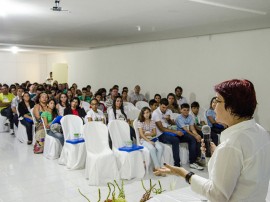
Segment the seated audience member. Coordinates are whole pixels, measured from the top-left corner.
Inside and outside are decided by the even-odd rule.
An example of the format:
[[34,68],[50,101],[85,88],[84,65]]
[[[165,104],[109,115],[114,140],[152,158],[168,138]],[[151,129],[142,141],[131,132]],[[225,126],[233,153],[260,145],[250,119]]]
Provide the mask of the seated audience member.
[[[109,123],[113,120],[121,120],[125,121],[129,124],[130,124],[130,120],[127,117],[126,113],[124,111],[123,102],[121,96],[116,96],[113,102],[112,107],[108,112],[108,123]],[[136,137],[134,129],[130,126],[130,136],[131,140],[136,139]]]
[[149,106],[151,110],[151,113],[157,109],[158,108],[158,104],[156,100],[155,99],[151,99],[149,102]]
[[31,109],[33,108],[35,104],[34,101],[31,100],[30,95],[28,92],[24,92],[26,93],[23,93],[22,101],[18,104],[19,117],[21,124],[25,126],[27,134],[28,140],[27,144],[30,145],[32,144],[33,136],[33,122],[34,124],[31,113]]
[[186,98],[182,96],[183,90],[180,86],[177,86],[175,89],[175,94],[177,102],[178,105],[181,106],[181,104],[186,103],[188,103]]
[[201,129],[203,125],[207,125],[206,124],[204,117],[199,113],[200,106],[198,102],[194,101],[195,102],[191,103],[191,109],[190,114],[193,118],[195,128],[198,133],[202,136],[203,135],[199,133],[201,133]]
[[13,94],[15,97],[17,94],[16,86],[15,85],[11,85],[9,89],[9,93]]
[[100,96],[102,96],[100,101],[105,102],[106,100],[107,92],[105,88],[101,88],[96,92],[102,95]]
[[102,121],[105,125],[105,117],[102,111],[98,109],[98,100],[94,98],[95,99],[92,99],[90,104],[91,108],[87,113],[86,117],[89,122],[94,121]]
[[186,142],[188,143],[189,153],[189,158],[190,168],[198,169],[199,170],[203,170],[203,167],[200,166],[196,163],[197,157],[200,157],[200,152],[201,136],[197,133],[195,128],[194,126],[194,122],[192,117],[189,113],[190,108],[189,104],[185,103],[181,105],[181,113],[177,118],[176,120],[177,130],[184,131],[185,134],[183,136],[179,137],[181,143],[182,142]]
[[118,89],[119,88],[115,87],[111,89],[110,96],[109,94],[106,98],[105,105],[107,108],[112,107],[115,97],[119,96],[118,95]]
[[100,102],[102,97],[102,94],[99,92],[97,92],[94,97],[95,97],[95,98],[98,102],[98,109],[102,111],[104,114],[107,110],[106,106],[102,103]]
[[157,101],[158,106],[159,106],[161,98],[161,95],[159,94],[155,94],[154,99],[155,100]]
[[47,106],[47,110],[41,114],[42,119],[43,117],[45,127],[48,135],[53,137],[59,140],[62,146],[64,145],[64,137],[62,133],[59,132],[61,131],[55,132],[57,131],[52,131],[50,128],[51,124],[53,121],[57,116],[56,103],[54,99],[52,99],[48,101]]
[[[11,109],[11,103],[14,97],[15,96],[11,93],[9,93],[9,86],[7,84],[3,84],[2,87],[2,93],[0,93],[0,107],[1,115],[7,117],[7,118],[9,121],[11,131],[11,135],[14,135],[14,132],[13,127],[14,129],[13,122],[13,113]],[[7,125],[8,125],[8,123],[4,124]]]
[[87,89],[86,88],[82,88],[82,95],[81,95],[77,97],[81,100],[79,101],[84,101],[90,103],[91,99],[91,97],[86,95],[87,91]]
[[126,91],[127,93],[127,99],[129,103],[130,101],[130,96],[128,94],[129,91],[128,87],[123,87],[122,91]]
[[67,96],[67,98],[70,105],[71,101],[73,98],[74,97],[72,91],[69,89],[68,89],[66,94]]
[[175,166],[180,166],[179,146],[180,140],[179,140],[178,136],[182,136],[184,135],[181,131],[173,130],[168,128],[169,126],[174,124],[174,121],[170,118],[172,114],[171,110],[167,109],[168,105],[169,104],[167,99],[166,98],[162,98],[160,102],[160,106],[152,113],[152,120],[156,123],[157,129],[157,137],[159,137],[160,142],[162,142],[166,144],[171,144],[172,148],[174,163]]
[[216,122],[216,112],[214,111],[216,107],[217,104],[216,97],[213,97],[210,102],[210,106],[208,110],[206,112],[207,123],[211,128],[211,132],[212,130],[217,138],[217,134],[219,134],[225,129],[226,125],[221,123]]
[[73,83],[71,87],[72,88],[73,88],[75,92],[77,92],[75,91],[79,88],[78,87],[76,83]]
[[22,96],[24,92],[24,89],[20,87],[18,87],[16,95],[16,97],[12,99],[11,105],[11,109],[13,113],[13,121],[16,126],[17,128],[18,126],[18,116],[17,112],[19,103],[22,101]]
[[130,102],[128,99],[128,95],[127,91],[122,91],[122,96],[121,94],[123,101],[124,102]]
[[34,93],[36,93],[34,97],[30,98],[36,103],[38,103],[38,98],[40,93],[41,94],[43,92],[45,92],[45,90],[43,86],[42,85],[38,85],[36,88],[36,92]]
[[156,127],[155,123],[151,118],[151,112],[149,108],[147,107],[143,107],[139,115],[137,127],[138,127],[140,138],[140,143],[149,150],[151,158],[152,158],[154,165],[154,171],[162,167],[161,162],[161,158],[164,150],[164,146],[157,140],[153,139],[156,137]]
[[63,93],[60,94],[60,99],[58,104],[56,106],[57,111],[60,116],[64,116],[64,109],[69,106],[68,99],[67,100],[67,95]]
[[43,153],[44,143],[45,137],[45,133],[43,125],[41,119],[41,114],[47,110],[47,106],[48,96],[45,92],[44,92],[37,94],[36,101],[37,99],[37,101],[33,109],[33,115],[37,122],[35,127],[36,135],[35,137],[36,141],[35,145],[34,146],[34,153],[36,154]]
[[144,95],[139,93],[141,92],[140,91],[141,89],[139,85],[136,85],[134,89],[134,94],[133,92],[130,96],[130,102],[131,102],[135,105],[137,101],[146,101],[147,103],[147,100],[146,100]]
[[89,92],[91,92],[91,85],[87,85],[86,87],[86,91]]
[[179,113],[179,105],[177,103],[175,95],[173,93],[169,93],[167,96],[168,102],[169,102],[168,109],[169,109],[174,113]]
[[78,88],[75,92],[75,97],[83,96],[82,95],[82,91],[79,89]]
[[64,116],[67,115],[71,114],[72,115],[76,115],[80,117],[84,122],[84,118],[86,115],[86,113],[84,109],[80,107],[80,102],[79,98],[75,97],[73,98],[72,99],[70,105],[64,109]]

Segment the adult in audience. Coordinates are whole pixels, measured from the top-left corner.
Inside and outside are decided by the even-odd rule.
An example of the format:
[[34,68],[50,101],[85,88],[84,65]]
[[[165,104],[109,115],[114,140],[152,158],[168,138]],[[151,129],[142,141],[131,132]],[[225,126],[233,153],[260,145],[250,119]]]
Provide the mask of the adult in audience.
[[156,101],[158,105],[159,106],[161,98],[161,95],[159,94],[155,94],[154,98]]
[[91,108],[87,113],[86,118],[89,122],[94,121],[102,121],[105,125],[105,117],[102,111],[98,109],[98,100],[94,98],[95,99],[92,99],[90,104]]
[[71,114],[81,117],[84,122],[84,118],[86,115],[86,113],[84,109],[80,107],[80,102],[79,98],[75,97],[71,100],[70,106],[66,107],[64,110],[64,116],[70,114]]
[[208,110],[206,112],[206,116],[208,125],[211,127],[211,132],[212,130],[215,134],[219,134],[226,128],[224,127],[228,127],[226,125],[222,123],[218,123],[216,120],[216,115],[215,108],[217,104],[216,97],[213,97],[210,102],[210,106]]
[[144,95],[139,93],[141,92],[140,91],[141,89],[139,85],[136,85],[134,89],[134,94],[133,92],[130,96],[130,102],[131,102],[135,105],[137,101],[146,101],[147,103],[147,100],[146,100]]
[[23,93],[22,101],[18,104],[18,108],[19,114],[20,123],[25,126],[27,134],[28,140],[27,144],[30,145],[32,144],[33,136],[33,119],[31,114],[31,110],[34,106],[35,105],[34,101],[32,101],[29,93],[28,92],[24,92],[26,93]]
[[175,122],[170,118],[172,114],[171,110],[167,109],[168,105],[169,104],[167,99],[166,98],[162,98],[160,102],[160,106],[152,113],[152,120],[155,121],[157,128],[157,136],[161,142],[172,145],[172,148],[174,163],[175,166],[180,166],[179,147],[180,139],[176,136],[182,136],[183,132],[175,130],[169,129],[168,127],[175,124]]
[[15,97],[17,94],[16,86],[15,85],[11,85],[9,89],[9,92],[13,94]]
[[[164,169],[160,169],[159,172],[173,174],[185,178],[188,183],[191,184],[191,189],[197,193],[204,196],[210,201],[265,201],[268,190],[270,174],[270,161],[269,157],[270,149],[270,137],[267,131],[261,126],[256,123],[253,117],[257,103],[255,90],[253,84],[247,80],[242,80],[235,79],[223,82],[215,86],[217,104],[215,109],[216,113],[216,121],[225,123],[229,127],[221,133],[221,144],[217,147],[211,142],[211,150],[212,156],[209,161],[208,165],[209,175],[209,179],[206,179],[186,170],[183,168],[178,168],[168,165]],[[202,142],[202,151],[205,151],[205,146]]]
[[181,104],[186,103],[188,103],[186,98],[182,96],[183,91],[182,87],[178,86],[175,88],[175,94],[178,105],[181,106]]
[[41,114],[42,119],[44,120],[44,124],[48,135],[53,137],[59,140],[62,146],[64,145],[64,137],[62,133],[59,132],[61,131],[52,131],[50,127],[53,121],[57,116],[56,103],[54,99],[50,99],[52,100],[48,100],[47,107],[46,111]]
[[20,87],[19,87],[16,94],[17,95],[16,97],[12,99],[11,105],[11,109],[13,113],[13,121],[16,126],[17,128],[18,126],[18,116],[17,112],[19,103],[22,101],[22,96],[24,92],[24,89]]
[[196,162],[197,161],[197,157],[200,157],[200,151],[201,136],[197,133],[195,128],[193,119],[191,115],[189,115],[190,106],[186,103],[185,103],[181,105],[181,114],[177,117],[176,121],[177,129],[184,132],[184,136],[179,137],[180,141],[180,142],[184,142],[188,143],[189,153],[189,163],[190,168],[196,169],[199,170],[203,170],[203,167],[199,166]]
[[31,99],[36,96],[36,86],[33,84],[31,84],[29,88],[29,94]]
[[[108,123],[112,121],[113,120],[121,120],[125,121],[129,124],[130,124],[130,120],[128,119],[125,110],[124,112],[124,108],[122,98],[121,96],[116,96],[113,102],[112,107],[108,112]],[[136,138],[136,137],[134,129],[130,126],[130,136],[131,140],[137,139]]]
[[64,109],[69,106],[68,99],[67,100],[67,95],[63,93],[60,94],[60,99],[58,104],[56,106],[57,111],[60,116],[64,116]]
[[112,107],[114,99],[118,96],[118,89],[119,88],[115,87],[111,89],[111,91],[110,95],[107,96],[106,99],[105,105],[107,108]]
[[174,113],[178,113],[180,112],[179,109],[179,105],[177,103],[175,95],[173,93],[169,93],[167,96],[167,99],[169,103],[168,108],[169,109]]
[[69,89],[68,89],[66,94],[67,96],[68,102],[70,103],[74,96],[73,95],[72,91]]
[[138,127],[140,138],[140,143],[149,150],[151,158],[152,158],[154,165],[154,171],[162,167],[161,162],[161,158],[164,150],[164,146],[156,139],[156,127],[155,123],[151,118],[151,112],[149,108],[147,107],[143,107],[139,115],[137,127]]
[[155,99],[151,99],[149,102],[149,106],[151,110],[151,113],[154,111],[158,108],[158,103]]
[[[7,118],[9,121],[11,133],[9,134],[14,135],[14,132],[13,127],[14,129],[13,122],[13,113],[11,109],[11,103],[14,97],[15,96],[11,93],[9,93],[9,86],[7,84],[3,84],[2,87],[2,93],[0,93],[0,107],[1,115],[7,117]],[[5,123],[5,125],[8,125],[8,123]]]

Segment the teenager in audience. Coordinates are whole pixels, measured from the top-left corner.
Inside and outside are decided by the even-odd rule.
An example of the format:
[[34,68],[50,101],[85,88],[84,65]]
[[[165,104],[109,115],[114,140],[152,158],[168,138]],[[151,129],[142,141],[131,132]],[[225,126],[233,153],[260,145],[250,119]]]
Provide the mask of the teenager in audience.
[[159,106],[161,98],[161,95],[159,94],[155,94],[154,98],[156,101],[158,105]]
[[69,106],[68,99],[67,100],[67,95],[63,93],[60,94],[60,99],[58,105],[57,103],[56,108],[58,112],[58,113],[60,116],[64,116],[64,109]]
[[139,85],[136,85],[134,89],[134,94],[133,92],[130,96],[130,102],[131,102],[135,105],[137,101],[146,101],[147,103],[147,100],[146,100],[144,95],[139,93],[141,92],[140,91],[141,89]]
[[208,110],[206,112],[207,124],[211,127],[211,131],[215,132],[214,133],[214,139],[211,141],[215,142],[216,145],[218,137],[217,134],[220,134],[226,127],[226,125],[221,123],[218,123],[216,120],[216,114],[215,109],[217,104],[216,97],[213,97],[210,102],[210,106]]
[[67,95],[68,102],[70,103],[74,96],[73,95],[71,90],[69,89],[68,88],[67,92],[66,96]]
[[91,108],[87,113],[86,117],[89,122],[94,121],[102,121],[105,125],[105,117],[102,111],[98,109],[98,100],[94,98],[94,99],[91,100],[90,104]]
[[54,133],[50,128],[50,126],[53,121],[57,116],[56,103],[54,99],[52,99],[48,101],[47,106],[47,110],[42,113],[41,116],[44,121],[45,129],[46,127],[47,133],[48,135],[53,137],[59,140],[62,146],[64,145],[64,135],[59,132],[54,131]]
[[[113,102],[112,107],[108,112],[108,123],[112,121],[113,120],[121,120],[125,121],[129,124],[130,124],[130,120],[127,117],[126,112],[125,114],[123,104],[122,97],[120,96],[116,96]],[[131,140],[136,139],[136,137],[134,129],[130,126],[130,136]]]
[[71,100],[70,106],[66,107],[64,110],[64,116],[70,114],[76,115],[80,117],[84,122],[84,118],[86,115],[86,113],[84,109],[80,107],[80,102],[79,98],[75,97]]
[[138,127],[140,138],[140,143],[149,150],[151,158],[152,158],[154,165],[154,171],[162,167],[161,162],[161,157],[163,153],[164,149],[164,146],[156,139],[156,127],[155,123],[151,118],[151,112],[149,108],[147,107],[143,107],[139,115],[137,127]]
[[92,98],[88,95],[87,97],[86,93],[87,95],[87,88],[82,88],[82,94],[79,96],[77,97],[81,100],[79,101],[84,101],[90,103],[91,99]]
[[123,102],[129,102],[128,98],[128,94],[127,91],[122,91],[122,98]]
[[75,93],[78,88],[77,84],[75,83],[73,83],[71,87],[72,88],[74,88],[74,91]]
[[13,94],[15,97],[17,95],[16,86],[15,85],[11,85],[9,89],[9,92]]
[[199,113],[200,107],[199,103],[195,101],[191,103],[191,109],[190,114],[193,118],[195,128],[197,132],[201,135],[202,135],[201,133],[201,129],[203,125],[206,125],[206,122],[204,116],[203,116]]
[[182,87],[178,86],[175,88],[175,92],[176,100],[178,105],[181,106],[181,104],[186,103],[188,103],[186,98],[182,96],[183,91]]
[[[9,121],[9,122],[11,133],[9,134],[14,135],[13,124],[13,113],[11,109],[11,103],[14,97],[15,96],[11,93],[9,93],[9,86],[7,84],[3,84],[2,87],[2,93],[0,93],[0,107],[1,115],[7,117],[7,118]],[[5,123],[5,125],[8,125],[8,123]]]
[[27,144],[30,145],[32,144],[33,136],[33,121],[31,113],[31,109],[33,108],[35,104],[34,101],[31,100],[30,95],[28,92],[24,92],[26,93],[23,93],[22,100],[18,105],[19,117],[21,124],[25,126],[26,128],[26,129],[28,140]]
[[178,137],[176,136],[184,136],[183,132],[175,130],[169,129],[168,127],[175,124],[173,120],[170,118],[172,114],[171,110],[167,109],[168,105],[169,104],[167,99],[166,98],[162,98],[160,102],[160,106],[152,113],[152,119],[155,123],[157,127],[157,137],[158,135],[160,141],[166,144],[171,144],[172,148],[174,163],[175,166],[180,166],[179,145],[180,141]]
[[189,153],[189,158],[190,168],[193,168],[199,170],[203,170],[203,167],[199,166],[196,162],[198,156],[200,159],[200,152],[201,136],[197,133],[195,128],[194,126],[194,122],[192,117],[189,113],[190,108],[189,104],[185,103],[181,105],[181,113],[177,118],[176,120],[177,130],[184,131],[184,135],[180,137],[179,136],[180,142],[184,142],[188,143]]
[[151,110],[151,113],[157,109],[159,105],[158,106],[158,102],[154,99],[151,99],[149,102],[149,106]]
[[118,89],[119,88],[115,87],[111,89],[111,91],[110,95],[107,96],[106,99],[105,105],[107,108],[112,107],[114,99],[118,96]]
[[167,96],[167,99],[169,103],[168,108],[169,109],[174,113],[178,113],[180,112],[179,109],[179,105],[177,103],[175,95],[173,93],[169,93]]
[[102,97],[102,95],[99,91],[95,94],[94,98],[98,101],[98,109],[102,111],[104,114],[107,110],[106,106],[102,103],[100,102]]

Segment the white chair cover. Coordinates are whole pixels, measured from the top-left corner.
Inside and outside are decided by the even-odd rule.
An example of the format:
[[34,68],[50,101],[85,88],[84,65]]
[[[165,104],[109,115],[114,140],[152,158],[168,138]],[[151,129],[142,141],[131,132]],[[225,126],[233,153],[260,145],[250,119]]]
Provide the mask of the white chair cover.
[[172,117],[170,117],[171,119],[175,121],[176,119],[180,114],[178,113],[172,113]]
[[84,125],[83,130],[83,134],[84,134],[87,153],[86,163],[85,170],[85,176],[89,181],[89,185],[93,185],[97,186],[100,185],[104,185],[108,182],[119,179],[119,174],[117,165],[116,158],[113,153],[109,146],[108,139],[108,130],[106,125],[101,122],[96,122],[92,121],[94,122],[89,122]]
[[139,113],[140,115],[140,110],[136,108],[133,109],[128,111],[127,112],[127,118],[131,120],[133,120],[138,119]]
[[59,158],[60,154],[62,150],[62,146],[59,140],[53,137],[48,135],[47,132],[43,119],[44,118],[41,118],[44,129],[46,134],[45,137],[45,141],[44,145],[43,156],[51,160]]
[[144,177],[145,172],[143,160],[143,155],[141,151],[139,150],[131,152],[119,151],[118,148],[122,147],[125,145],[125,141],[130,141],[130,129],[128,123],[124,121],[118,120],[114,120],[109,123],[108,127],[110,135],[112,142],[112,147],[113,151],[117,158],[117,163],[118,167],[120,170],[120,178],[122,179],[126,179],[128,180],[134,178],[138,178],[140,179]]
[[266,198],[266,202],[270,202],[270,183],[269,181],[268,192]]
[[0,132],[8,132],[9,130],[9,126],[5,126],[4,124],[5,124],[7,119],[4,115],[3,117],[0,113]]
[[[180,143],[179,146],[179,152],[180,160],[182,165],[187,164],[189,161],[189,155],[188,144],[186,143]],[[162,164],[165,163],[170,163],[172,166],[174,163],[172,152],[172,146],[169,144],[163,144],[165,145],[164,150],[164,154],[162,160]]]
[[[14,123],[14,129],[16,138],[22,143],[27,143],[28,139],[27,132],[25,126],[22,125],[20,121],[20,120],[19,118],[18,125],[18,129],[15,125]],[[17,106],[16,109],[18,115],[19,117],[19,112]]]
[[[85,143],[73,144],[68,143],[64,142],[63,150],[62,150],[60,158],[57,162],[62,165],[66,165],[68,169],[83,169],[85,166],[86,156],[86,152]],[[65,115],[61,120],[61,124],[64,136],[65,141],[69,139],[75,139],[74,134],[78,133],[82,135],[83,123],[83,122],[81,118],[77,116],[73,115]]]
[[[154,169],[153,164],[151,164],[151,158],[150,153],[148,149],[144,147],[142,151],[143,152],[145,167],[146,171],[146,175],[150,174],[152,172],[148,172]],[[133,123],[133,125],[136,135],[137,145],[141,145],[140,140],[139,131],[137,126],[138,120],[139,119],[135,119]]]
[[135,105],[140,111],[143,107],[149,107],[149,104],[147,102],[143,101],[137,101]]
[[82,109],[83,107],[86,113],[90,110],[90,104],[88,102],[82,101],[81,102]]
[[135,108],[136,109],[137,109],[134,105],[133,103],[129,102],[123,102],[124,109],[127,111],[132,110]]

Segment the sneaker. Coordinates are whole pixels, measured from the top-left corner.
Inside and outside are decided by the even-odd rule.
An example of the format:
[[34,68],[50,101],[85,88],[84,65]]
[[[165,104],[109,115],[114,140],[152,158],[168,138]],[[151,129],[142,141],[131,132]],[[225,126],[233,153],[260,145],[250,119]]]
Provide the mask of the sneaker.
[[203,170],[204,169],[201,165],[200,167],[197,163],[192,163],[191,165],[190,163],[190,168],[196,169],[199,170]]
[[206,165],[205,159],[201,159],[197,161],[196,160],[196,164],[198,164],[200,166],[205,167]]

